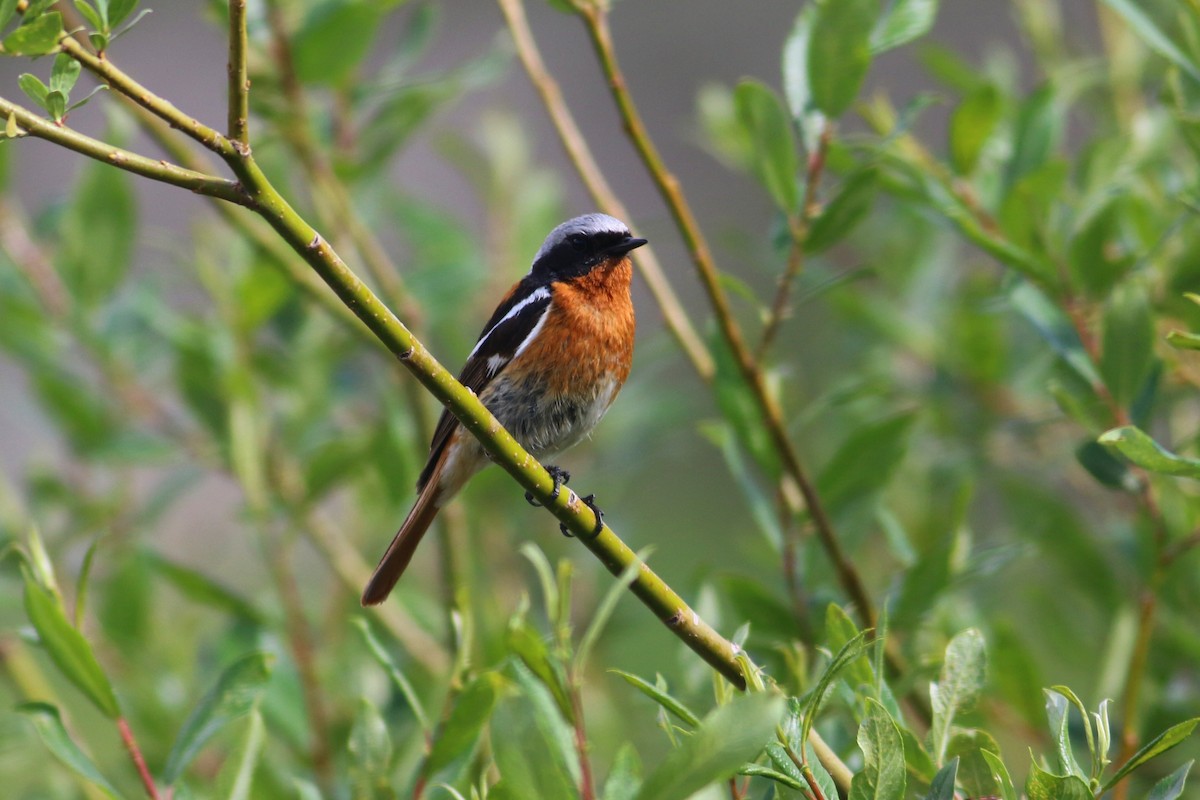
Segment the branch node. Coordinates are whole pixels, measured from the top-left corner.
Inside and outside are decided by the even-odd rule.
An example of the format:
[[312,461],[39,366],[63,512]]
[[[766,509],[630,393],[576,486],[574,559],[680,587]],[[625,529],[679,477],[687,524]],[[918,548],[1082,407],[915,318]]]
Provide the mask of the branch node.
[[322,247],[323,241],[319,233],[315,233],[312,239],[307,246],[307,249],[311,251],[317,251]]

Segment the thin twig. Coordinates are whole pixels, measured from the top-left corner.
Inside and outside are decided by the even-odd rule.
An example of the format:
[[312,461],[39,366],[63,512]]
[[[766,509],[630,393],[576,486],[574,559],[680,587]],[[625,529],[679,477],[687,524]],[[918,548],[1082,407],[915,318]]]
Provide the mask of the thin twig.
[[574,720],[573,730],[574,734],[574,742],[580,770],[580,794],[581,800],[595,800],[596,796],[588,751],[588,744],[584,719],[581,693],[578,684],[572,681],[571,698]]
[[789,220],[790,243],[786,267],[779,279],[776,292],[755,354],[756,360],[761,360],[773,342],[780,326],[788,313],[788,301],[792,287],[803,266],[805,255],[805,246],[812,221],[819,212],[817,192],[826,161],[828,149],[832,140],[833,124],[825,120],[815,150],[809,155],[802,206],[794,219]]
[[246,0],[229,0],[229,58],[227,67],[228,71],[228,137],[235,145],[244,149],[249,148],[249,90],[250,84],[247,72],[247,45]]
[[116,722],[122,741],[131,759],[148,796],[152,800],[158,800],[159,796],[153,777],[148,768],[127,720],[123,717],[119,717]]
[[40,117],[32,112],[0,97],[0,119],[13,119],[22,133],[51,142],[86,156],[151,179],[244,206],[247,199],[236,182],[226,179],[189,170],[162,160],[154,160],[128,150],[111,145]]
[[291,548],[278,541],[269,541],[264,530],[264,546],[267,550],[265,556],[274,579],[284,613],[284,629],[300,682],[303,701],[311,729],[309,756],[318,781],[327,794],[331,794],[334,784],[334,768],[330,743],[332,732],[316,663],[314,646],[302,599],[289,558]]
[[70,304],[69,294],[49,258],[30,236],[32,226],[20,209],[12,205],[5,196],[0,196],[0,248],[6,252],[17,269],[24,273],[34,291],[43,305],[53,317],[62,317],[67,311]]
[[[497,0],[507,23],[519,56],[531,82],[540,95],[567,154],[594,200],[603,211],[624,220],[630,220],[631,215],[606,180],[563,97],[558,83],[546,68],[528,23],[521,0]],[[704,382],[711,382],[715,374],[715,367],[711,356],[666,277],[652,247],[646,246],[635,252],[634,261],[647,284],[663,316],[665,323]]]
[[815,488],[790,441],[780,407],[771,393],[736,321],[709,248],[675,177],[667,168],[647,132],[618,67],[604,6],[596,2],[579,9],[627,132],[667,206],[683,238],[713,309],[722,335],[731,350],[742,378],[749,388],[763,416],[766,429],[787,473],[797,486],[815,526],[816,535],[833,566],[840,585],[857,607],[866,627],[876,627],[876,613],[865,586],[852,561],[846,556]]
[[423,314],[405,284],[400,271],[370,227],[366,225],[354,204],[352,194],[313,140],[309,125],[308,99],[297,76],[283,12],[278,0],[269,0],[266,4],[266,18],[271,37],[271,53],[280,77],[281,90],[292,122],[284,128],[285,138],[314,185],[313,202],[318,208],[325,207],[333,225],[347,233],[367,272],[385,297],[414,330],[420,330]]
[[68,34],[59,41],[62,51],[79,61],[82,66],[101,79],[115,91],[125,96],[165,121],[173,128],[178,130],[224,158],[228,158],[238,153],[232,141],[213,128],[186,114],[169,101],[154,93],[121,70],[106,57],[97,55],[81,42]]

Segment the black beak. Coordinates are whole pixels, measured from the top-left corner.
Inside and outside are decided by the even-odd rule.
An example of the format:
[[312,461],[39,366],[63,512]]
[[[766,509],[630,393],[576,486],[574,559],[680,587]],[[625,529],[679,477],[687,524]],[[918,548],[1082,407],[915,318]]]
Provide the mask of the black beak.
[[643,245],[647,244],[648,240],[643,238],[637,238],[629,237],[610,247],[605,250],[605,255],[612,257],[621,257],[625,255],[629,252]]

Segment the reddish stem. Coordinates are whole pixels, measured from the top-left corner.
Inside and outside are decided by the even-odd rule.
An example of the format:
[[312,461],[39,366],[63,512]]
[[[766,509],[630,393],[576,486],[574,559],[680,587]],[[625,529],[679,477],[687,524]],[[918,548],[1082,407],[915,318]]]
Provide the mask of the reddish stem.
[[123,742],[130,756],[146,790],[147,796],[154,800],[158,800],[159,796],[154,780],[148,768],[127,721],[124,717],[119,717],[116,722]]

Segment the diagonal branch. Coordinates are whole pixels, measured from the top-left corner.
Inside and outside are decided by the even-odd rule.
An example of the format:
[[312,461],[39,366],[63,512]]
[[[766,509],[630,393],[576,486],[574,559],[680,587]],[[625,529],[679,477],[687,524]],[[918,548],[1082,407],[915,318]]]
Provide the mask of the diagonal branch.
[[227,159],[236,155],[237,151],[232,141],[216,130],[183,112],[170,102],[155,94],[114,65],[109,59],[95,54],[86,46],[67,33],[59,42],[62,51],[78,61],[82,66],[101,79],[115,91],[127,97],[165,121],[171,126],[198,142],[208,149]]
[[861,577],[843,550],[817,492],[789,439],[781,408],[771,393],[736,321],[709,248],[676,177],[669,171],[650,138],[628,91],[624,77],[617,63],[607,19],[607,11],[601,3],[589,3],[578,8],[597,55],[626,130],[669,210],[689,252],[716,316],[719,328],[733,355],[740,373],[756,401],[774,448],[780,456],[783,467],[802,495],[820,542],[832,564],[843,589],[858,608],[866,627],[876,628],[876,612]]
[[22,134],[46,140],[89,157],[118,167],[150,179],[187,189],[191,191],[241,205],[247,205],[247,197],[236,182],[184,168],[163,160],[154,160],[125,149],[114,146],[38,116],[32,112],[0,97],[0,117],[15,121]]

